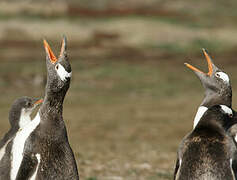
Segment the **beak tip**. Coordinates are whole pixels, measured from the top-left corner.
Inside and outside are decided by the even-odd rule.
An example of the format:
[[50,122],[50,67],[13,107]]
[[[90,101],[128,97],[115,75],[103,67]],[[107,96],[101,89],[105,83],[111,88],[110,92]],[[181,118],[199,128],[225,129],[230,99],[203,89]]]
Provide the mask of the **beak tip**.
[[187,68],[188,66],[189,68],[190,64],[185,62],[184,64]]
[[59,56],[63,56],[64,53],[66,53],[67,45],[67,39],[64,33],[63,35],[62,44],[60,54]]
[[208,71],[207,75],[210,76],[214,73],[213,72],[214,65],[210,56],[211,55],[209,55],[207,50],[203,48],[203,53],[206,59],[208,66]]
[[48,46],[48,44],[46,40],[44,39],[43,38],[44,47],[47,48]]
[[208,55],[208,53],[207,49],[203,48],[202,49],[203,53],[206,55]]

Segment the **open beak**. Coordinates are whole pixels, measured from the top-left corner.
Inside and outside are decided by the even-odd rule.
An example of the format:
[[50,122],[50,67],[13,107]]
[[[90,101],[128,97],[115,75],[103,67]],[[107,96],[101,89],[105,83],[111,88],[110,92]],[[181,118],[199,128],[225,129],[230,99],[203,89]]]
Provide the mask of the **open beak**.
[[58,60],[54,54],[46,40],[44,40],[44,44],[45,50],[49,58],[51,63],[54,64],[58,61]]
[[214,65],[210,57],[205,49],[202,49],[203,52],[207,62],[208,66],[208,73],[204,73],[204,72],[191,65],[187,63],[185,63],[186,66],[195,72],[198,73],[204,74],[208,76],[212,76],[214,67]]

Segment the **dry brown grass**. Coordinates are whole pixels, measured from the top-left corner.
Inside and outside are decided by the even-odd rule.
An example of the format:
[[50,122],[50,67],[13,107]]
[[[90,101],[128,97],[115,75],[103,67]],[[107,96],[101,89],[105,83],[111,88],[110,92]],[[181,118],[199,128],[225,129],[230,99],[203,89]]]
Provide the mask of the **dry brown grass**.
[[[163,180],[172,179],[172,173],[178,145],[184,135],[191,130],[194,115],[203,95],[202,88],[194,74],[185,69],[182,60],[175,60],[177,65],[173,66],[168,62],[162,61],[136,62],[109,60],[86,60],[80,61],[72,59],[73,75],[73,80],[65,101],[64,108],[64,118],[67,126],[70,142],[75,153],[80,173],[82,179],[118,180],[122,179],[137,180],[148,180],[159,179]],[[42,96],[44,91],[43,84],[33,84],[29,77],[30,75],[35,77],[45,75],[44,61],[36,61],[1,62],[0,71],[0,96],[1,100],[0,105],[0,112],[2,119],[0,123],[1,130],[0,135],[2,136],[7,130],[9,126],[7,120],[7,116],[10,105],[16,97],[25,95],[32,96]],[[235,75],[235,68],[228,65],[220,59],[215,60],[231,75],[233,82],[233,91],[237,87]],[[199,64],[204,63],[199,59]],[[192,63],[197,62],[193,58]]]
[[[25,95],[38,97],[43,96],[45,71],[44,54],[41,42],[43,38],[47,38],[53,47],[58,43],[63,34],[67,34],[69,41],[69,49],[73,71],[73,80],[64,105],[64,117],[68,131],[69,139],[76,156],[80,174],[82,180],[166,180],[171,179],[178,145],[184,135],[191,130],[193,118],[197,108],[203,96],[203,92],[200,84],[196,77],[184,67],[183,63],[187,61],[205,69],[205,65],[199,50],[204,47],[209,49],[215,60],[216,64],[223,68],[230,75],[233,86],[233,93],[237,87],[237,82],[235,50],[237,44],[235,24],[233,20],[234,14],[230,20],[227,16],[218,15],[219,10],[222,15],[231,10],[231,5],[222,6],[219,2],[214,9],[212,2],[206,2],[200,1],[194,4],[187,1],[178,2],[162,1],[162,7],[168,10],[187,13],[195,18],[190,21],[184,18],[146,17],[136,16],[122,17],[84,18],[76,17],[70,18],[65,16],[53,17],[48,13],[53,6],[48,6],[45,10],[46,15],[37,15],[42,5],[33,6],[22,3],[13,6],[12,12],[6,15],[0,14],[0,57],[1,61],[0,72],[0,113],[2,118],[0,122],[0,137],[9,129],[7,117],[9,108],[15,98]],[[19,18],[13,15],[23,8],[27,11],[32,8],[36,13],[34,17],[20,13]],[[59,5],[58,12],[51,13],[65,13],[65,7]],[[9,8],[9,4],[1,5],[0,10]],[[233,102],[235,108],[237,99],[234,93]],[[152,0],[148,1],[155,4],[159,1]],[[198,59],[194,58],[194,54],[198,54]],[[139,1],[141,4],[146,1]]]

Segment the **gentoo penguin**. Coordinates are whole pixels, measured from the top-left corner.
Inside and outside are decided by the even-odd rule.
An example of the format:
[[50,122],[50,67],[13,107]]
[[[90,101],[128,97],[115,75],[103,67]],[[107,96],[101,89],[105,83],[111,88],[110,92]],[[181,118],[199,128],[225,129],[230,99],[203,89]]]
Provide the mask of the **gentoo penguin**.
[[28,123],[31,121],[31,117],[30,116],[35,108],[41,103],[42,103],[42,99],[28,97],[24,96],[25,97],[21,97],[15,100],[10,109],[9,114],[10,130],[8,131],[0,142],[0,148],[2,148],[9,139],[14,136],[18,129],[22,128]]
[[20,132],[16,136],[13,143],[12,154],[12,160],[13,164],[11,170],[11,179],[30,179],[34,178],[38,180],[78,180],[79,178],[77,167],[73,152],[69,144],[65,125],[63,119],[63,102],[70,85],[71,73],[72,75],[70,64],[68,60],[66,49],[67,41],[65,36],[62,42],[62,46],[59,58],[56,58],[46,40],[44,40],[44,45],[46,52],[47,80],[44,101],[35,118]]
[[31,121],[31,117],[30,117],[33,111],[43,100],[41,99],[32,98],[28,97],[20,97],[14,101],[9,112],[9,120],[11,127],[9,131],[8,131],[0,142],[0,179],[9,179],[10,167],[9,169],[11,162],[10,162],[11,142],[12,140],[15,136],[18,130],[24,128]]
[[232,90],[230,80],[227,74],[215,66],[211,58],[205,49],[203,49],[203,52],[207,61],[208,65],[208,73],[205,73],[198,69],[187,63],[185,63],[186,66],[192,70],[193,70],[200,80],[205,90],[205,93],[204,98],[200,106],[199,107],[195,117],[193,127],[195,127],[203,114],[208,108],[214,105],[222,104],[227,106],[231,108],[232,106]]
[[[223,104],[231,108],[232,106],[232,89],[229,77],[227,74],[215,66],[211,58],[205,49],[203,49],[203,52],[206,58],[208,65],[209,72],[205,73],[198,69],[186,63],[185,65],[194,71],[195,73],[199,78],[205,90],[205,94],[204,99],[199,107],[194,120],[194,124],[193,127],[195,127],[200,119],[200,118],[208,108],[214,105],[221,104]],[[233,125],[227,130],[227,133],[233,138],[236,145],[237,147],[237,112],[232,109],[233,113],[233,117],[231,120]],[[233,166],[236,178],[237,178],[237,152],[235,152],[235,155],[233,159]]]
[[231,126],[231,119],[233,115],[232,109],[224,105],[216,105],[211,107],[205,112],[196,126],[191,133],[185,136],[180,145],[178,152],[174,177],[175,180],[206,180],[210,179],[215,180],[233,180],[235,179],[233,170],[232,166],[232,162],[233,154],[236,148],[233,144],[234,143],[232,138],[226,134],[226,130]]

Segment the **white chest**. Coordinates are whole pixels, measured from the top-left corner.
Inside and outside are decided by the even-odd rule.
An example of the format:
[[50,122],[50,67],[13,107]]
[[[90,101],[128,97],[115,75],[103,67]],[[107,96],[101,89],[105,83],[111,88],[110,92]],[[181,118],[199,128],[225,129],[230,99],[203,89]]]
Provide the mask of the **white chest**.
[[19,121],[19,127],[22,128],[27,125],[27,124],[31,122],[30,113],[32,112],[25,112],[25,109],[22,109],[21,115]]
[[10,178],[11,180],[15,180],[16,177],[22,161],[23,159],[24,146],[27,139],[30,135],[36,128],[39,125],[40,121],[40,117],[39,112],[38,112],[35,118],[29,123],[21,129],[16,133],[16,136],[13,141],[12,149],[11,156],[12,154],[11,167]]

